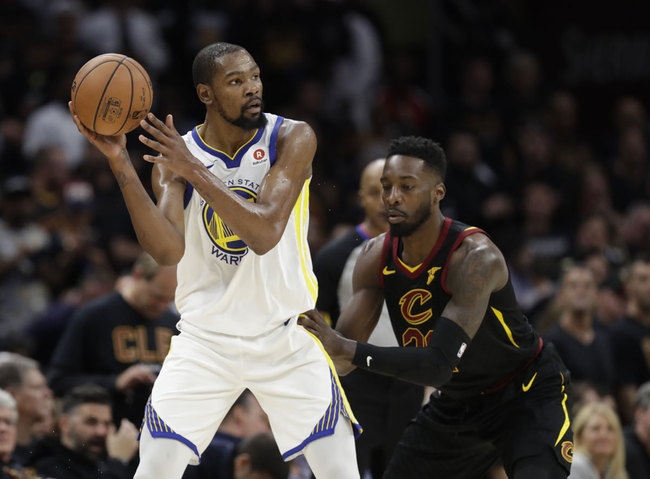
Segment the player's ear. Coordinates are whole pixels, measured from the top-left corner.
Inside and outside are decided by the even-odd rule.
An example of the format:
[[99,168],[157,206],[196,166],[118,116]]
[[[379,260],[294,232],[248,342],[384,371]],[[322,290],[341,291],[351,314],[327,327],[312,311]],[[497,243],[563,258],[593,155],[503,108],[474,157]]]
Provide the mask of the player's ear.
[[213,94],[212,90],[209,85],[203,83],[199,83],[196,88],[197,94],[201,103],[208,104],[212,103],[213,98]]
[[434,204],[438,203],[445,197],[446,193],[446,187],[444,183],[440,182],[435,185],[434,186],[433,190],[432,199]]

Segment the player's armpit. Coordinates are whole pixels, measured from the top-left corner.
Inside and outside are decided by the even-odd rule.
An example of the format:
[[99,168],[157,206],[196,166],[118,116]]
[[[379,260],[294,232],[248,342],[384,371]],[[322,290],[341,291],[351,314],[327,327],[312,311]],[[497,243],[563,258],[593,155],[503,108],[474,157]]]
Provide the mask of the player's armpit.
[[381,374],[398,378],[406,381],[425,386],[440,387],[449,381],[463,354],[470,342],[470,338],[457,324],[442,316],[437,322],[435,331],[428,346],[419,348],[391,347],[381,347],[358,342],[352,362],[355,366]]

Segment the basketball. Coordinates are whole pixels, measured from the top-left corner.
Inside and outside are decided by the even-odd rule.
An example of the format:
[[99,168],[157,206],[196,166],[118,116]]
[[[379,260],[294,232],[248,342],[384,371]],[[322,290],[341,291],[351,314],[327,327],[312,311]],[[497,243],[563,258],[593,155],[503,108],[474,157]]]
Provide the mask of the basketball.
[[72,104],[82,124],[87,128],[101,135],[114,136],[129,132],[135,129],[151,108],[153,95],[151,80],[145,69],[135,60],[122,54],[108,53],[94,57],[81,67],[74,78],[71,89]]

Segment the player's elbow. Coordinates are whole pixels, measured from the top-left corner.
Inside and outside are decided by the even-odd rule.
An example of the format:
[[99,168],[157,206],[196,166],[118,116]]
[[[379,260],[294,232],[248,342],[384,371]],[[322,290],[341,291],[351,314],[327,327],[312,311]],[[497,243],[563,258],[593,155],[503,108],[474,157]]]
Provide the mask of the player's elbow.
[[257,255],[261,256],[267,253],[275,247],[279,242],[283,232],[278,228],[272,226],[263,230],[263,233],[254,234],[250,241],[246,241],[249,248],[251,250]]

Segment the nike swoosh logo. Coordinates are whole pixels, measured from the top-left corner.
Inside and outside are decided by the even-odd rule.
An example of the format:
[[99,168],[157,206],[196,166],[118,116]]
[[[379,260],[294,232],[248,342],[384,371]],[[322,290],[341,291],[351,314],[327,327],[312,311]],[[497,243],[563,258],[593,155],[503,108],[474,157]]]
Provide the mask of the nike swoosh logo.
[[383,270],[383,274],[386,275],[390,275],[396,273],[396,271],[394,270],[388,270],[387,266],[385,266]]
[[371,361],[373,360],[372,356],[367,356],[366,360],[367,366],[368,367],[370,367]]
[[535,373],[528,383],[529,384],[523,384],[522,382],[522,389],[525,393],[526,392],[529,390],[533,383],[537,375],[537,373]]

